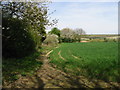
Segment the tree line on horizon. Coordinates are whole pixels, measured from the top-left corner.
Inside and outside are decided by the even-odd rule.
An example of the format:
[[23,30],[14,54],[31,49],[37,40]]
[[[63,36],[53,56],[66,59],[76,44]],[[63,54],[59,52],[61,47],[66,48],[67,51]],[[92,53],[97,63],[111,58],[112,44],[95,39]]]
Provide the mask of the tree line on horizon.
[[82,35],[86,35],[86,32],[81,28],[77,28],[73,30],[74,29],[69,28],[65,28],[61,29],[61,30],[56,27],[55,27],[51,29],[52,30],[47,33],[50,34],[54,34],[58,36],[59,43],[64,42],[69,42],[67,43],[74,42],[80,42],[81,41],[81,37]]

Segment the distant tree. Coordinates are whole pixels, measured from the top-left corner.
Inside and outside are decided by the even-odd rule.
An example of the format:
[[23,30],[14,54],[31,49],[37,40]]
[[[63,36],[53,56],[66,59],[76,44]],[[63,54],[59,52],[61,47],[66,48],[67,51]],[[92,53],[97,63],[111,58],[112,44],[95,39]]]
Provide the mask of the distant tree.
[[62,42],[73,42],[75,37],[75,33],[72,29],[68,28],[64,28],[61,30],[60,37]]
[[85,35],[87,33],[81,28],[77,28],[74,30],[76,34],[81,35]]
[[55,28],[51,28],[53,29],[48,33],[53,34],[54,34],[58,36],[59,38],[60,36],[60,31],[57,27],[53,27]]
[[81,35],[85,35],[86,33],[83,29],[79,28],[78,28],[74,30],[73,30],[69,28],[63,28],[61,31],[60,37],[63,43],[64,42],[76,42],[76,41],[80,42],[81,40]]
[[61,37],[69,38],[73,38],[75,34],[75,33],[72,29],[68,28],[63,28],[61,31],[61,35],[60,33]]
[[81,37],[84,35],[86,35],[86,32],[81,28],[77,28],[73,31],[75,32],[75,36],[76,40],[80,42],[81,41]]

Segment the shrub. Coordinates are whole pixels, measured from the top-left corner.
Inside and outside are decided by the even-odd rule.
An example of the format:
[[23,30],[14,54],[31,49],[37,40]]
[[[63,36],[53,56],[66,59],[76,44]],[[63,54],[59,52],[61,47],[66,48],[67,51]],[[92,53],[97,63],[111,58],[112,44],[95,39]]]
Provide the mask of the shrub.
[[48,34],[46,39],[44,40],[44,44],[48,44],[46,45],[51,44],[58,44],[59,43],[58,36],[54,34]]
[[90,40],[90,42],[104,42],[104,40],[102,39],[94,39]]
[[23,57],[30,54],[35,51],[37,44],[38,46],[38,41],[40,44],[40,38],[37,34],[37,32],[34,32],[30,26],[26,23],[25,24],[24,20],[20,20],[16,18],[3,18],[3,22],[2,20],[3,24],[2,37],[2,43],[3,57],[13,57],[17,58],[19,57]]

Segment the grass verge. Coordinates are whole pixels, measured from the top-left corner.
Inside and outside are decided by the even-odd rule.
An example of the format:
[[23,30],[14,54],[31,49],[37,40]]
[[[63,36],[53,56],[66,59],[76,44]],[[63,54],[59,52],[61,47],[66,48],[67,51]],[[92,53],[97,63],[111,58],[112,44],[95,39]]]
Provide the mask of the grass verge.
[[39,55],[40,57],[40,52],[35,52],[29,56],[19,59],[13,59],[15,58],[7,59],[3,59],[2,62],[2,68],[3,80],[9,81],[10,82],[14,81],[18,79],[22,76],[30,75],[34,75],[33,74],[42,64],[42,62],[36,60]]

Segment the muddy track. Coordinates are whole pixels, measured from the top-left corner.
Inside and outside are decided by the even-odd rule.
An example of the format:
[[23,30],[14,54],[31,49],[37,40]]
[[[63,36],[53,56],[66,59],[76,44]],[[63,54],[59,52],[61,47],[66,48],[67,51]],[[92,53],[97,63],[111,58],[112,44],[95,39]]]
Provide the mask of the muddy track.
[[16,81],[10,84],[5,84],[4,88],[93,88],[97,87],[96,88],[100,87],[107,88],[117,88],[119,87],[120,89],[120,84],[116,83],[107,83],[103,81],[95,80],[90,80],[82,76],[72,76],[60,70],[58,70],[49,63],[49,58],[48,60],[49,55],[52,51],[48,52],[46,55],[44,52],[42,56],[41,54],[41,57],[37,60],[42,60],[43,64],[41,68],[40,66],[40,69],[36,71],[35,76],[34,74],[31,78],[30,76],[26,77],[22,77]]

